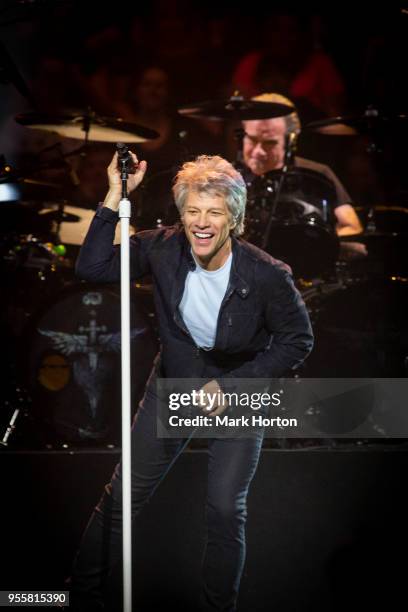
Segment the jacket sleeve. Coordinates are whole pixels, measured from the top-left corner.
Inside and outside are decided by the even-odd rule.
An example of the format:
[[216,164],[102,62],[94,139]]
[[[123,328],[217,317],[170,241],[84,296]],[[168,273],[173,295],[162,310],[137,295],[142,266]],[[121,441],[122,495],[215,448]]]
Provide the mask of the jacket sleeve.
[[276,267],[268,285],[264,288],[265,302],[264,310],[265,316],[265,325],[271,336],[268,346],[262,351],[256,354],[253,360],[246,362],[224,375],[227,378],[278,378],[286,375],[301,364],[313,348],[313,334],[308,312],[299,292],[294,285],[291,274],[283,268]]
[[[108,283],[120,281],[120,246],[113,246],[116,225],[119,218],[117,213],[105,207],[100,207],[97,211],[88,231],[76,262],[75,273],[81,279],[90,282],[97,282]],[[151,232],[145,231],[130,237],[130,273],[133,280],[150,273],[150,269],[148,253],[151,242],[148,237]]]

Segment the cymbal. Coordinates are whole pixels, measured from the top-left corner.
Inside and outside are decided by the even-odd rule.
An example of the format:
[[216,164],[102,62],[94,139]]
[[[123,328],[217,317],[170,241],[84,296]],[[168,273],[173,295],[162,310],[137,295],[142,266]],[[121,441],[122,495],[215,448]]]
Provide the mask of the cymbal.
[[31,185],[41,187],[59,188],[60,186],[58,184],[43,180],[39,180],[26,177],[19,176],[15,174],[12,174],[8,176],[0,176],[0,184],[17,183],[21,185]]
[[28,128],[42,130],[55,133],[66,138],[83,139],[96,142],[115,142],[140,143],[157,138],[160,135],[156,131],[137,124],[127,123],[118,118],[101,117],[93,113],[88,114],[72,113],[58,116],[32,112],[19,114],[15,118],[16,122]]
[[[71,212],[66,212],[64,209],[61,213],[57,210],[41,210],[39,213],[42,217],[48,221],[55,221],[67,223],[77,223],[81,222],[81,218],[78,214],[74,214]],[[91,215],[93,216],[95,211],[91,211]]]
[[358,131],[353,127],[344,123],[335,123],[320,125],[313,125],[321,122],[313,122],[305,126],[305,130],[309,130],[314,131],[320,134],[331,136],[354,136],[358,134]]
[[[386,205],[382,204],[378,205],[377,204],[371,207],[373,211],[386,212],[392,211],[401,213],[404,215],[408,215],[408,209],[405,207],[397,205]],[[357,212],[361,212],[366,211],[368,210],[366,206],[356,206],[354,207]]]
[[56,183],[49,182],[49,181],[33,179],[31,178],[19,178],[18,181],[19,184],[24,185],[36,187],[47,187],[55,189],[60,189],[60,185]]
[[178,109],[179,114],[198,118],[206,118],[212,120],[239,120],[237,121],[264,119],[286,116],[294,111],[293,107],[288,105],[276,103],[248,100],[245,99],[241,96],[231,96],[230,98],[222,100],[208,101],[200,102],[183,106]]
[[393,238],[391,239],[400,238],[407,235],[403,232],[389,231],[377,231],[379,230],[371,231],[367,231],[367,230],[358,234],[355,234],[340,236],[339,237],[340,242],[359,242],[368,243],[377,239],[384,238]]
[[31,179],[15,178],[17,179],[5,181],[0,179],[0,202],[26,202],[39,201],[55,197],[57,191],[60,190],[61,186],[50,182]]
[[337,135],[341,136],[348,135],[354,135],[360,133],[365,133],[382,128],[396,127],[395,124],[408,119],[408,114],[393,114],[387,115],[381,114],[378,110],[369,108],[363,114],[351,116],[340,116],[311,122],[305,126],[305,129],[328,135]]

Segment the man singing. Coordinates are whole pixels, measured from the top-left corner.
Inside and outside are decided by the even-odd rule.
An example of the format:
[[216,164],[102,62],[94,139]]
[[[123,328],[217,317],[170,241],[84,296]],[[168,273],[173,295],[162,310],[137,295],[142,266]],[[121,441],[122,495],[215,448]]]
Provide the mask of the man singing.
[[[210,381],[203,386],[219,391],[224,378],[273,378],[287,375],[301,364],[312,348],[313,336],[305,305],[293,284],[289,267],[238,237],[243,233],[246,198],[246,187],[243,178],[231,164],[220,157],[200,156],[195,161],[185,163],[176,177],[173,193],[182,220],[179,225],[140,232],[131,237],[130,257],[131,277],[136,280],[148,274],[153,277],[155,304],[159,325],[161,348],[132,426],[132,516],[136,517],[189,440],[158,438],[156,432],[156,378],[202,378]],[[239,586],[245,559],[245,530],[248,490],[258,464],[263,435],[261,428],[255,436],[224,439],[214,438],[208,440],[208,487],[206,509],[207,537],[202,566],[201,611],[236,611]],[[91,517],[82,539],[74,564],[71,580],[71,600],[75,610],[103,610],[103,591],[112,566],[122,557],[122,495],[121,466],[119,462]],[[120,250],[112,245],[121,197],[121,182],[116,153],[108,169],[109,189],[103,205],[99,207],[82,247],[77,264],[77,276],[92,282],[117,282],[120,278]],[[142,160],[128,182],[129,193],[138,187],[146,170],[146,164]],[[226,407],[215,405],[209,415],[221,414]]]

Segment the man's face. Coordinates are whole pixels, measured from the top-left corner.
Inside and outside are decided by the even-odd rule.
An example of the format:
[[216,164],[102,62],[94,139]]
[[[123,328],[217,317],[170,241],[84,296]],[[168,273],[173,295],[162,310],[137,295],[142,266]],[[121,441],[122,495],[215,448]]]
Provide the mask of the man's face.
[[190,191],[185,204],[182,216],[182,220],[187,237],[192,247],[193,254],[201,265],[208,270],[216,270],[224,264],[231,250],[230,230],[235,226],[224,198],[222,196]]
[[261,175],[269,171],[282,168],[284,162],[286,126],[284,118],[279,117],[274,119],[245,121],[243,125],[245,133],[243,141],[243,154],[244,162],[255,175]]

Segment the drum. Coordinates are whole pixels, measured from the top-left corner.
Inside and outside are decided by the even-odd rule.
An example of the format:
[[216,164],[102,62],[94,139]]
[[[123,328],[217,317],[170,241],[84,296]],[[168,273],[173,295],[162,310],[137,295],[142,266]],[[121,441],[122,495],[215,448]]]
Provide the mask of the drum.
[[391,234],[408,233],[408,209],[400,206],[388,205],[375,205],[370,207],[355,207],[356,210],[366,231],[378,232],[386,234]]
[[48,299],[64,286],[67,280],[73,277],[73,262],[61,254],[60,250],[55,244],[48,242],[43,242],[33,234],[18,234],[14,233],[2,236],[0,240],[0,261],[2,282],[4,293],[1,306],[2,325],[11,333],[19,338],[28,320],[42,304],[44,300]]
[[[273,256],[284,261],[290,265],[296,278],[309,278],[327,277],[334,273],[335,263],[338,256],[339,245],[335,230],[335,222],[333,207],[336,197],[331,183],[323,176],[304,168],[293,168],[286,176],[277,202],[276,193],[279,185],[280,171],[273,171],[262,177],[254,177],[248,185],[248,196],[245,238],[258,246],[263,247]],[[267,237],[266,230],[272,216],[272,221]]]
[[406,377],[408,370],[408,320],[406,314],[408,310],[408,278],[393,276],[359,278],[330,283],[322,283],[313,287],[299,287],[311,317],[315,336],[315,346],[304,366],[304,375],[308,377],[381,377]]
[[[71,444],[82,445],[105,444],[119,445],[121,425],[120,332],[120,291],[117,286],[95,285],[84,283],[77,283],[65,288],[34,317],[24,337],[24,342],[20,352],[20,359],[25,382],[32,400],[31,416],[35,425],[36,444]],[[152,294],[149,289],[133,288],[131,306],[132,396],[133,407],[141,398],[159,346],[153,323],[154,317]]]
[[39,215],[42,204],[37,201],[1,201],[1,195],[0,198],[1,232],[2,237],[22,234],[26,235],[30,234],[33,235],[42,236],[43,230],[48,231],[46,224]]
[[408,209],[400,206],[382,205],[378,205],[368,208],[356,208],[365,229],[362,239],[367,248],[367,265],[381,271],[385,274],[406,276],[408,272]]
[[[328,277],[334,273],[339,250],[339,244],[336,234],[315,214],[303,214],[298,219],[277,221],[272,225],[266,250],[275,257],[284,261],[290,265],[296,278],[305,278]],[[288,209],[298,203],[288,201]]]

